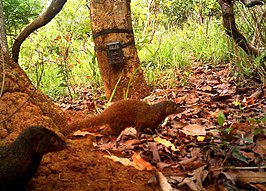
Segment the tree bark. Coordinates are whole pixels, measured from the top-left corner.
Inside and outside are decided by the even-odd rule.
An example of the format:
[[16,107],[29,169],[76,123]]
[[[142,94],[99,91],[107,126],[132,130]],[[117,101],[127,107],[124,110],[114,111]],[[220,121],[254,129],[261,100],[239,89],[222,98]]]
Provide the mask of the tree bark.
[[218,0],[219,5],[220,4],[222,12],[223,21],[223,25],[225,28],[227,34],[234,39],[237,44],[249,55],[258,55],[260,52],[261,51],[249,43],[247,39],[240,33],[236,26],[235,19],[234,15],[233,4],[232,0]]
[[49,6],[43,14],[37,18],[31,23],[24,28],[15,40],[12,49],[12,59],[17,63],[18,63],[20,47],[24,40],[33,32],[39,28],[47,24],[48,23],[60,12],[67,0],[53,0]]
[[1,46],[0,47],[0,114],[0,145],[4,144],[13,140],[14,140],[21,131],[23,129],[29,126],[34,125],[42,125],[59,130],[65,127],[67,123],[65,115],[61,109],[50,100],[49,101],[48,97],[38,90],[31,82],[25,73],[7,54],[3,53]]
[[3,4],[2,0],[0,0],[0,41],[2,48],[5,53],[8,53],[8,46],[7,42],[6,33],[5,21],[3,11]]
[[103,49],[107,43],[114,42],[120,42],[123,44],[134,41],[134,34],[126,31],[101,33],[101,31],[106,31],[106,29],[125,29],[132,32],[132,27],[130,7],[130,0],[90,0],[90,11],[92,28],[92,32],[94,36],[94,41],[96,49],[96,54],[103,82],[105,93],[108,100],[112,97],[112,92],[115,92],[114,96],[114,100],[119,100],[125,98],[125,97],[138,99],[143,98],[149,94],[149,89],[145,80],[143,72],[140,66],[140,62],[138,57],[136,48],[134,44],[121,48],[124,56],[122,65],[114,65],[110,64],[107,55],[107,51]]

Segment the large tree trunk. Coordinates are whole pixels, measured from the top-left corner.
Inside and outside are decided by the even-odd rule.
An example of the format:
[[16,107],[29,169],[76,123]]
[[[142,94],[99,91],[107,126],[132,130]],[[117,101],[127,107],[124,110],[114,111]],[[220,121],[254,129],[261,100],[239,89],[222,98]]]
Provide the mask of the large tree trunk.
[[[90,3],[91,20],[97,58],[103,82],[105,93],[108,99],[112,96],[112,92],[115,92],[114,96],[114,100],[122,99],[126,97],[139,99],[145,97],[150,93],[142,71],[134,42],[134,35],[132,29],[130,6],[130,0],[91,0]],[[123,56],[123,63],[117,64],[110,64],[110,60],[107,56],[106,45],[112,42],[119,42],[126,47],[122,48]]]
[[64,114],[62,110],[48,99],[49,98],[37,89],[36,89],[22,69],[12,60],[5,53],[4,55],[0,45],[0,145],[5,144],[5,141],[9,142],[15,138],[21,130],[29,126],[34,125],[43,125],[54,129],[63,128],[66,124],[66,119]]

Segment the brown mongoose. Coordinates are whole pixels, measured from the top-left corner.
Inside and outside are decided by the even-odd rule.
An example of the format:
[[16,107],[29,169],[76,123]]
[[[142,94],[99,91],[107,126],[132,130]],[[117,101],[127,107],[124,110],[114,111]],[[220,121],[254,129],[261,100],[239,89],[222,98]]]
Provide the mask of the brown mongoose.
[[77,121],[65,127],[65,129],[61,130],[62,134],[67,135],[77,130],[82,129],[94,130],[103,125],[107,125],[111,130],[110,134],[118,135],[123,130],[128,127],[134,126],[137,130],[139,134],[144,128],[155,128],[164,120],[166,116],[177,112],[181,112],[183,109],[181,108],[175,103],[171,101],[162,101],[158,103],[151,105],[143,101],[131,99],[127,100],[122,100],[115,102],[100,114],[85,118],[84,120]]
[[43,155],[49,152],[59,151],[65,149],[67,145],[65,141],[52,131],[42,126],[31,126],[22,131],[15,141],[9,145],[5,147],[0,147],[0,191],[7,191],[20,190],[24,188],[37,171],[41,161]]

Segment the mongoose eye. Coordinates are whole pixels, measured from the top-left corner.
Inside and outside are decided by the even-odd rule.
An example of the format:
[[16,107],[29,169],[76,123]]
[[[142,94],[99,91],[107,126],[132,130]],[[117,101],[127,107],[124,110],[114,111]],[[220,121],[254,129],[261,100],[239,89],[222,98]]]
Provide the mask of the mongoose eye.
[[55,144],[56,143],[56,139],[53,137],[51,137],[50,142],[51,144]]

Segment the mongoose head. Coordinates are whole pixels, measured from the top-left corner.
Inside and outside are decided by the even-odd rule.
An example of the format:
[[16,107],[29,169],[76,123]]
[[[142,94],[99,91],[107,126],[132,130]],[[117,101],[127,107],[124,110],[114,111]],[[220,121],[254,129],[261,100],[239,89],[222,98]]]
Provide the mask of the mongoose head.
[[176,113],[179,113],[183,111],[183,108],[179,107],[179,105],[172,101],[166,100],[167,101],[163,101],[159,103],[163,105],[165,114],[168,115]]
[[33,152],[34,152],[42,155],[49,152],[59,151],[65,149],[66,149],[67,145],[65,141],[54,132],[42,126],[33,126],[29,127],[22,132],[18,138],[19,139],[31,139],[26,142],[33,144],[31,145]]

